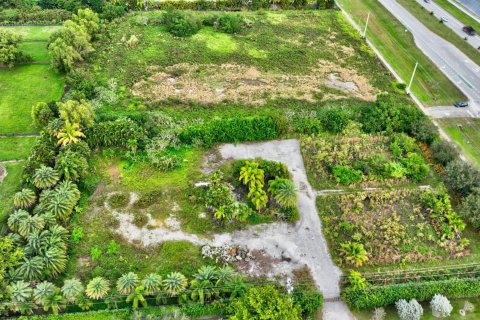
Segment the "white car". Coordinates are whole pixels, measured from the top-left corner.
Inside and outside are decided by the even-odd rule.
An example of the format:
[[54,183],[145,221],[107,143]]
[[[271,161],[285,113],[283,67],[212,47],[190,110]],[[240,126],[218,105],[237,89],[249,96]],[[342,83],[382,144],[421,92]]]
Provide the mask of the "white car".
[[442,17],[441,16],[440,21],[444,23],[448,22],[448,19],[446,17]]

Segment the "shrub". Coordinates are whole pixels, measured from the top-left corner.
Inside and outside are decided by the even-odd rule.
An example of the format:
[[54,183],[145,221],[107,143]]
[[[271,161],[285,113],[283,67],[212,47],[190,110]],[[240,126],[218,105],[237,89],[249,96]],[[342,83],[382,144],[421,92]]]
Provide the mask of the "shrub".
[[327,109],[322,115],[320,120],[324,129],[330,132],[335,133],[339,133],[343,131],[347,126],[349,124],[350,120],[344,110],[338,109]]
[[430,149],[431,147],[432,157],[434,161],[444,166],[445,166],[449,163],[458,158],[458,153],[455,147],[450,143],[444,140],[437,140],[431,144]]
[[321,293],[319,293],[315,288],[304,286],[295,286],[293,293],[293,298],[294,304],[299,306],[302,311],[303,318],[309,318],[313,317],[316,313],[323,305],[323,297]]
[[87,141],[90,147],[129,147],[132,143],[132,141],[136,141],[141,146],[144,142],[146,137],[144,132],[138,124],[130,119],[126,118],[120,118],[114,121],[109,121],[97,123],[86,131]]
[[465,196],[469,194],[476,188],[480,187],[480,172],[474,167],[470,164],[461,160],[456,160],[449,163],[446,167],[444,176],[445,184],[455,192],[462,196]]
[[406,169],[406,173],[409,178],[418,182],[421,181],[427,177],[429,170],[429,168],[424,159],[420,154],[416,153],[409,153],[406,158],[403,159],[402,162]]
[[6,65],[7,67],[12,68],[16,63],[30,61],[31,57],[23,53],[19,48],[19,46],[23,38],[20,36],[5,30],[0,30],[0,64]]
[[419,141],[423,142],[429,145],[433,143],[435,141],[439,139],[439,136],[437,127],[428,119],[423,119],[412,124],[412,130],[411,134]]
[[240,31],[242,26],[242,17],[236,14],[224,14],[219,17],[215,23],[216,30],[226,33],[230,33],[231,34],[236,33]]
[[450,302],[445,296],[439,294],[435,294],[430,303],[433,315],[437,317],[442,317],[442,318],[450,316],[451,312],[452,312],[453,308]]
[[32,107],[32,111],[31,112],[32,118],[36,126],[45,127],[47,126],[49,122],[53,119],[54,115],[54,113],[51,109],[47,104],[43,102],[39,102]]
[[276,177],[274,180],[269,180],[269,186],[268,190],[276,201],[281,207],[289,208],[290,207],[295,207],[297,203],[297,191],[295,186],[293,182],[289,179],[281,178]]
[[397,310],[400,319],[403,320],[419,320],[423,314],[423,309],[421,305],[414,299],[413,299],[408,302],[406,300],[402,299],[395,303],[395,306]]
[[463,197],[462,205],[460,213],[469,221],[474,228],[480,229],[480,189],[475,189],[475,191],[470,194],[464,198]]
[[360,182],[362,179],[362,173],[358,170],[356,170],[346,166],[334,166],[332,169],[332,173],[334,176],[336,181],[342,184],[347,185]]
[[209,147],[218,142],[239,142],[248,141],[269,140],[277,138],[278,134],[275,121],[271,117],[263,116],[257,117],[234,118],[222,119],[216,119],[206,123],[188,126],[180,133],[180,140],[185,143],[191,144],[195,141],[201,141],[205,147]]
[[201,23],[198,19],[187,13],[177,10],[167,10],[163,17],[168,33],[169,32],[173,35],[179,37],[187,37],[191,36],[195,34],[199,31],[201,27]]
[[430,300],[436,294],[441,294],[453,298],[458,298],[476,296],[480,295],[480,279],[476,278],[465,278],[461,279],[450,279],[434,281],[425,281],[411,282],[396,284],[372,286],[368,286],[363,289],[357,289],[347,288],[343,291],[342,296],[347,304],[352,308],[358,310],[375,308],[390,305],[401,299],[416,299],[420,301]]
[[42,10],[36,7],[34,7],[27,10],[0,10],[0,22],[7,24],[54,24],[63,22],[71,17],[71,12],[61,9],[46,9]]

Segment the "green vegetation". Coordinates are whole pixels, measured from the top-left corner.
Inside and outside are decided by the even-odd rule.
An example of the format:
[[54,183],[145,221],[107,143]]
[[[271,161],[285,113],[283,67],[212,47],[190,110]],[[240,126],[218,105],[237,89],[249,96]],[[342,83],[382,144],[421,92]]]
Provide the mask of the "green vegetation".
[[469,160],[479,168],[480,168],[480,119],[462,118],[446,118],[437,120],[440,125],[447,133],[460,147],[463,153]]
[[363,25],[368,13],[371,12],[369,27],[367,33],[367,37],[385,57],[395,70],[405,81],[410,77],[416,61],[420,63],[417,71],[416,78],[412,86],[412,90],[422,103],[430,106],[437,105],[450,105],[456,101],[460,101],[466,99],[463,95],[433,63],[417,48],[411,35],[405,31],[405,27],[376,0],[353,1],[343,0],[338,1],[348,13],[353,16],[354,21],[361,26]]
[[[418,3],[414,0],[400,0],[399,3],[409,11],[413,15],[425,25],[425,26],[438,35],[454,45],[454,46],[460,50],[479,66],[480,64],[480,55],[477,48],[475,48],[466,41],[461,37],[454,32],[450,27],[448,27],[442,23],[440,23],[438,19],[430,14],[422,5]],[[466,33],[464,37],[467,37]]]
[[28,157],[32,148],[35,143],[36,137],[2,137],[0,140],[0,161],[16,160],[25,159]]
[[8,215],[13,207],[13,196],[19,187],[21,182],[22,169],[24,163],[20,162],[16,163],[8,163],[4,165],[6,167],[8,174],[0,184],[0,225],[3,225],[6,221]]

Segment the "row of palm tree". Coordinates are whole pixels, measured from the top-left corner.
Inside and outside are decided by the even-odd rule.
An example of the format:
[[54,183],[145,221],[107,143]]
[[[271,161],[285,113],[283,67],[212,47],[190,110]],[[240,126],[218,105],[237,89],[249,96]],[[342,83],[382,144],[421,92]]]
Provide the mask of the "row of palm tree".
[[224,297],[235,297],[242,296],[248,288],[242,276],[238,275],[233,269],[227,266],[220,268],[209,266],[199,268],[190,283],[184,275],[178,272],[172,272],[164,277],[156,273],[150,273],[141,279],[136,273],[130,272],[123,275],[116,281],[116,292],[111,291],[110,281],[102,277],[96,277],[90,280],[85,287],[80,280],[76,278],[65,280],[61,288],[56,287],[53,283],[46,281],[38,283],[33,289],[30,283],[20,280],[12,283],[8,288],[11,298],[9,305],[10,310],[24,314],[31,314],[37,306],[56,315],[68,305],[76,304],[84,310],[91,309],[94,300],[103,300],[109,308],[116,308],[118,303],[123,300],[135,308],[147,306],[147,297],[155,297],[156,303],[167,303],[168,298],[177,297],[180,303],[191,300],[201,303]]

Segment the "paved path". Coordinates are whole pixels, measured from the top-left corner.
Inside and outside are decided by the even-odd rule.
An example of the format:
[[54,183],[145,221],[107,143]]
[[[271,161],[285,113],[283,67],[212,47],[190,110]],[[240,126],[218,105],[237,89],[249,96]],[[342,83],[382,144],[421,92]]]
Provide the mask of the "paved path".
[[[139,228],[132,223],[132,216],[124,213],[114,213],[120,221],[120,225],[116,231],[130,241],[139,241],[144,245],[153,245],[169,240],[185,240],[200,245],[206,245],[221,246],[225,244],[246,246],[250,249],[263,250],[279,262],[272,266],[272,274],[280,274],[293,266],[308,266],[317,285],[326,299],[323,310],[323,320],[351,320],[355,319],[344,302],[338,300],[340,293],[339,283],[342,273],[340,269],[334,265],[328,250],[327,244],[322,232],[322,225],[316,207],[316,195],[308,181],[298,140],[290,139],[247,144],[227,144],[220,147],[220,153],[224,159],[253,159],[258,157],[269,160],[282,162],[286,164],[298,189],[298,208],[300,215],[300,219],[294,226],[290,223],[280,222],[258,225],[230,233],[215,234],[212,239],[204,238],[178,230],[171,230],[163,226],[154,228],[143,227]],[[285,263],[282,258],[288,258]]]
[[477,115],[480,111],[480,67],[459,50],[450,43],[432,32],[397,2],[394,0],[379,0],[379,2],[397,18],[413,35],[416,44],[433,62],[468,98],[470,102],[470,106],[463,111],[466,115],[468,110]]
[[434,16],[439,19],[443,17],[447,18],[448,21],[443,23],[451,29],[462,38],[467,37],[467,41],[470,45],[476,49],[480,47],[480,36],[476,35],[471,37],[462,30],[465,24],[458,20],[446,10],[444,9],[433,1],[427,2],[423,0],[416,0],[417,2],[430,12],[434,11]]
[[444,118],[480,118],[480,111],[475,111],[470,108],[457,108],[450,106],[439,106],[437,107],[430,107],[424,108],[424,112],[429,116],[435,119]]

